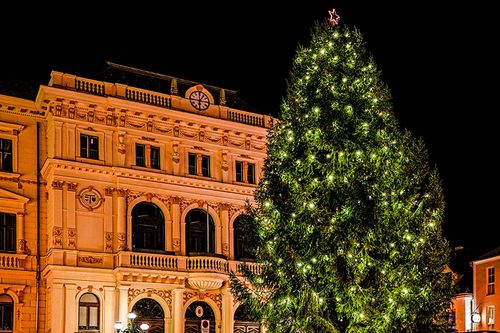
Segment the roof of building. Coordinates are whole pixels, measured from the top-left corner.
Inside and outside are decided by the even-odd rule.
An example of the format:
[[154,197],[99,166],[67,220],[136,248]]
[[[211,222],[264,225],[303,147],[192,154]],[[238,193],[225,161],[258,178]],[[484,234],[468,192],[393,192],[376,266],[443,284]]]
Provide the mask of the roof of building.
[[476,261],[490,258],[498,256],[500,256],[500,246],[496,248],[492,250],[491,250],[475,259],[474,261]]
[[256,113],[260,113],[239,97],[237,91],[202,83],[174,77],[169,75],[154,72],[133,67],[114,63],[108,61],[104,70],[91,78],[114,83],[120,83],[135,87],[162,93],[167,94],[172,94],[171,87],[172,80],[175,80],[177,84],[177,95],[183,96],[188,89],[195,85],[200,84],[212,94],[215,100],[215,104],[220,104],[220,93],[223,88],[225,95],[225,105],[232,108]]
[[[130,86],[167,94],[172,94],[171,87],[172,80],[176,80],[177,84],[177,95],[184,96],[185,92],[191,87],[198,84],[202,84],[204,88],[211,92],[215,100],[215,104],[220,104],[220,91],[223,89],[225,93],[225,105],[231,108],[261,114],[265,114],[256,110],[239,97],[237,90],[228,89],[202,83],[174,77],[169,75],[154,72],[111,62],[106,62],[104,69],[96,73],[96,71],[83,71],[85,76],[92,79],[114,83],[120,83]],[[31,82],[19,80],[0,80],[0,94],[35,100],[40,84],[47,84],[39,82]]]

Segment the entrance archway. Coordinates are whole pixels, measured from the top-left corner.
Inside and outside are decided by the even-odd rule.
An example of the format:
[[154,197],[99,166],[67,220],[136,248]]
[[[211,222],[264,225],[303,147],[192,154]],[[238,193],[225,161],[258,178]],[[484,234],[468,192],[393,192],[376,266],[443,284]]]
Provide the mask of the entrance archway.
[[185,326],[184,333],[202,333],[202,324],[204,320],[208,320],[209,326],[208,333],[215,333],[215,328],[216,324],[215,317],[214,313],[211,307],[207,303],[200,301],[196,301],[191,304],[186,310],[185,315]]
[[164,312],[160,304],[154,300],[150,298],[143,298],[136,303],[131,310],[137,315],[135,322],[139,323],[148,323],[150,326],[148,333],[164,333]]

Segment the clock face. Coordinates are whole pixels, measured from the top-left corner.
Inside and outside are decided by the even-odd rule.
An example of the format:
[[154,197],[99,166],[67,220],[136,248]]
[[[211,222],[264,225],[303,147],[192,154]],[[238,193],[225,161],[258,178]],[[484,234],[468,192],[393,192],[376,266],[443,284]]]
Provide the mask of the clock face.
[[209,107],[210,103],[209,99],[207,95],[200,91],[195,91],[190,94],[189,99],[189,100],[191,104],[195,109],[200,110],[200,111],[205,110]]

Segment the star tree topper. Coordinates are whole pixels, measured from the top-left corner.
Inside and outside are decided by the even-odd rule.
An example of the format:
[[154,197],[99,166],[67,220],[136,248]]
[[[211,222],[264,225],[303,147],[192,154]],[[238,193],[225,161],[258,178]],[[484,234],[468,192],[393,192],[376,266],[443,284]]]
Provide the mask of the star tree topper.
[[329,15],[330,15],[329,19],[328,19],[331,25],[335,26],[339,24],[340,16],[336,13],[336,9],[334,7],[332,10],[328,11]]

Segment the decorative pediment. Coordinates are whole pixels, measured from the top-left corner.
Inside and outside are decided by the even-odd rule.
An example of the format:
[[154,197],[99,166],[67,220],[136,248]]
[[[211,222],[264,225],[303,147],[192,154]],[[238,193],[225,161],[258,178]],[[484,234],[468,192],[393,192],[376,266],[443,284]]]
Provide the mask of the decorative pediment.
[[26,127],[23,125],[10,123],[2,122],[0,120],[0,132],[16,135],[24,129]]
[[13,213],[24,212],[25,204],[30,201],[30,199],[21,195],[14,193],[4,189],[0,188],[0,211],[9,213]]

